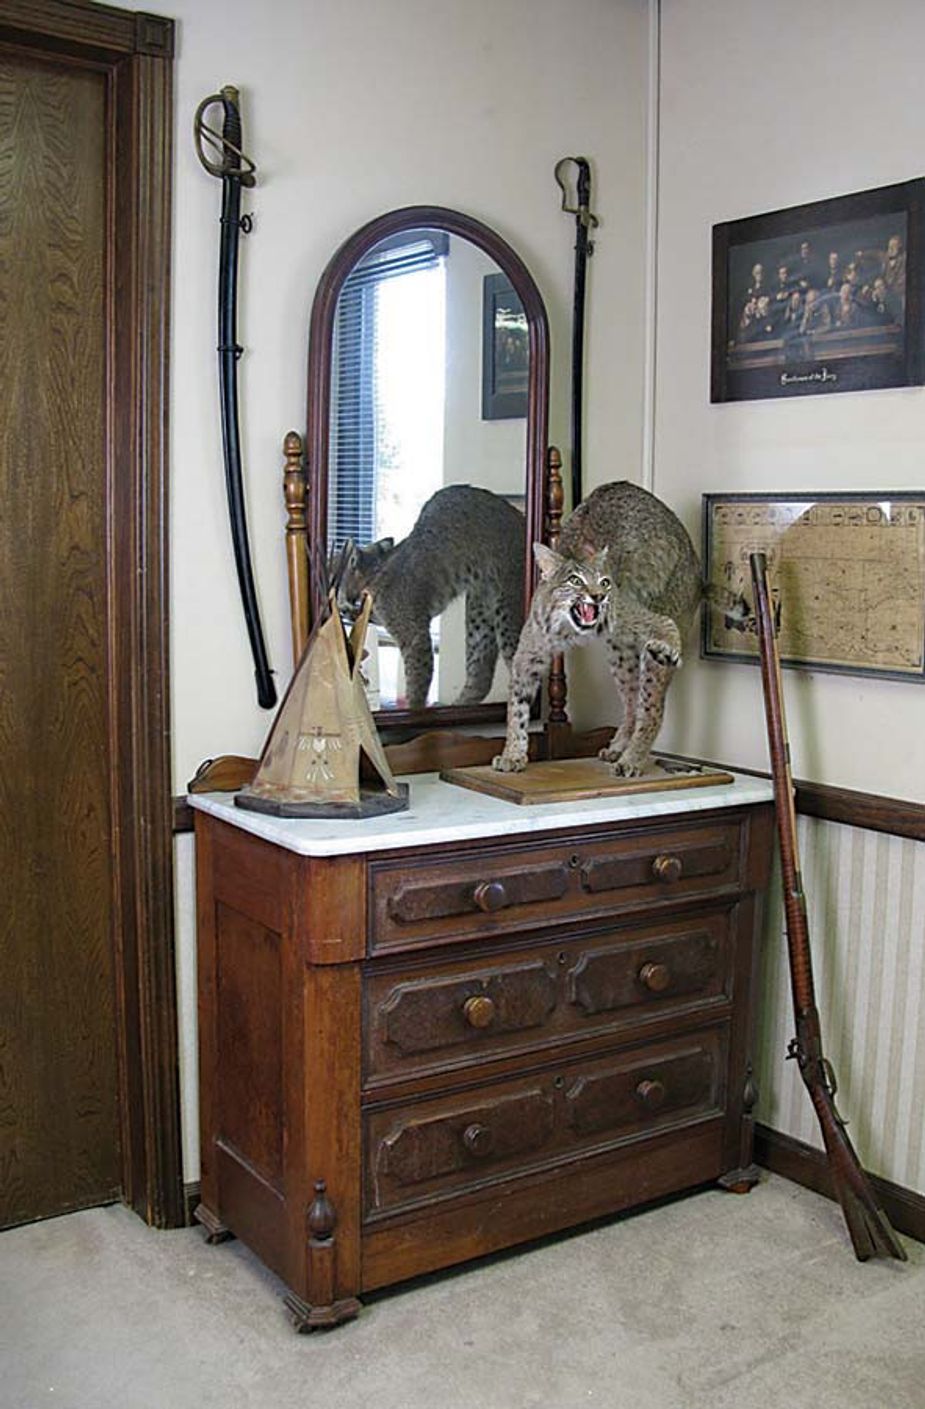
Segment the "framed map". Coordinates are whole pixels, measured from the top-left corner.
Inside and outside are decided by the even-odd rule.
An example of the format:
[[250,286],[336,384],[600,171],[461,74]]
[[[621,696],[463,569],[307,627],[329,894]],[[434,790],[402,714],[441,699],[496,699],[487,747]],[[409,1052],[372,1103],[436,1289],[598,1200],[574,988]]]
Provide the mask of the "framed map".
[[703,495],[704,573],[710,591],[702,615],[702,656],[757,663],[758,650],[749,558],[754,551],[765,552],[782,665],[917,681],[925,681],[925,492],[871,492]]

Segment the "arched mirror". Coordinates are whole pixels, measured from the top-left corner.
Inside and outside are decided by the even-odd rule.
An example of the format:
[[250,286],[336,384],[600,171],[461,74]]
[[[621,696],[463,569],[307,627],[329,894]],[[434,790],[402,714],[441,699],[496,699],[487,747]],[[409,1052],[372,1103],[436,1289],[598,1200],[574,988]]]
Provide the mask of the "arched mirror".
[[534,578],[530,544],[542,534],[548,395],[548,333],[545,309],[534,280],[515,251],[490,227],[453,210],[423,206],[391,211],[359,229],[335,254],[320,280],[312,310],[309,356],[307,471],[310,554],[346,565],[340,599],[347,613],[365,584],[373,591],[376,621],[367,639],[369,694],[380,725],[432,725],[502,718],[507,686],[506,660],[515,645]]

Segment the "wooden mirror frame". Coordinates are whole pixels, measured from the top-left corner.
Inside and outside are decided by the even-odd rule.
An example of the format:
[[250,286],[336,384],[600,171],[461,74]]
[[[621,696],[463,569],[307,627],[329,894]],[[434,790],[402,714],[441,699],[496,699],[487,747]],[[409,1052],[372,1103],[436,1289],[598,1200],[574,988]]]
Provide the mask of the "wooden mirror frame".
[[[525,457],[525,515],[528,552],[524,586],[525,608],[529,606],[536,574],[529,546],[544,536],[544,476],[547,442],[549,379],[549,335],[545,305],[535,281],[518,254],[496,231],[474,218],[444,207],[423,205],[400,208],[374,218],[349,237],[334,254],[320,278],[312,306],[309,343],[305,510],[301,525],[293,520],[294,501],[289,487],[298,497],[298,488],[291,479],[295,449],[287,439],[287,501],[291,514],[287,528],[294,662],[298,660],[308,637],[312,616],[311,560],[315,545],[327,543],[327,528],[332,365],[336,312],[342,285],[357,263],[380,242],[403,231],[432,228],[470,241],[490,257],[507,277],[521,301],[528,323],[529,359]],[[502,720],[506,714],[504,702],[487,702],[470,706],[434,705],[419,709],[400,708],[380,710],[375,716],[379,731],[405,731]],[[307,554],[298,539],[300,530],[308,535]]]

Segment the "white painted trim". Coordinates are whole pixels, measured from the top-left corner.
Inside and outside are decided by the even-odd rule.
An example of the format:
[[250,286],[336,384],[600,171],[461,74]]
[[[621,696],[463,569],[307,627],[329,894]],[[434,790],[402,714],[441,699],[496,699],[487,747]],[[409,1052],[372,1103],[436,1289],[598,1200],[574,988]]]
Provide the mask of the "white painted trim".
[[658,235],[660,76],[661,0],[648,0],[648,60],[646,141],[644,346],[641,481],[644,487],[655,492],[655,443],[657,320],[657,269]]

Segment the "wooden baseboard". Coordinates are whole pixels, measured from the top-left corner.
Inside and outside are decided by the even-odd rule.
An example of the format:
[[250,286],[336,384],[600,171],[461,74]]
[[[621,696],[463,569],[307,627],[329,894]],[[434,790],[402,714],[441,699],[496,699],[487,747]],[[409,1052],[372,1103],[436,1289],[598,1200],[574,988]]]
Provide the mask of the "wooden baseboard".
[[[759,1123],[755,1128],[755,1157],[758,1163],[769,1170],[831,1199],[835,1198],[826,1156],[823,1151]],[[870,1182],[883,1209],[897,1231],[925,1243],[925,1196],[878,1176],[870,1175]]]

